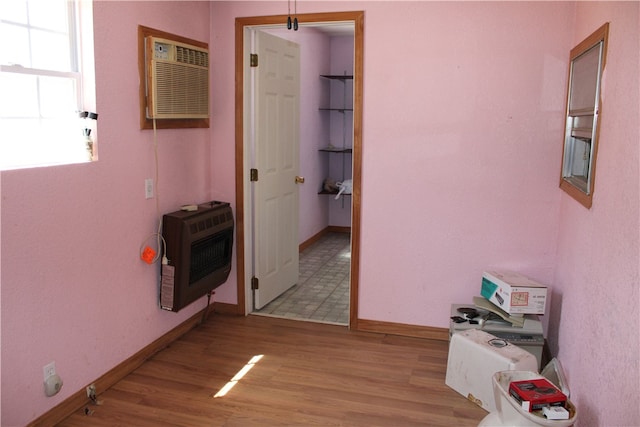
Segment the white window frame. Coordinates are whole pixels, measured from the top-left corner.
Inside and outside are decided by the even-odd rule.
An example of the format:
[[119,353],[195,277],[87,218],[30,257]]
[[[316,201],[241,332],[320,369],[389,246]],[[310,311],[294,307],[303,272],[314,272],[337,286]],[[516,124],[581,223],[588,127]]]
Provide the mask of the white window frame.
[[[45,78],[68,79],[74,87],[75,99],[65,99],[67,107],[74,103],[74,109],[64,111],[60,117],[44,117],[42,111],[42,104],[38,104],[38,116],[14,117],[0,116],[0,170],[5,170],[88,162],[97,160],[97,121],[80,117],[79,112],[88,111],[95,112],[95,76],[93,56],[93,41],[92,0],[66,0],[69,44],[70,70],[62,70],[34,68],[20,64],[0,64],[0,79],[5,72],[5,78],[11,76],[34,76]],[[13,22],[3,19],[1,23],[16,27],[28,28],[31,38],[31,30],[42,30],[35,25]],[[35,89],[39,101],[44,96],[40,91],[40,83],[37,79]],[[25,119],[24,131],[14,124]],[[34,52],[29,42],[29,54],[33,61]],[[24,153],[29,150],[34,154],[27,159]],[[8,126],[9,120],[13,120],[14,126]],[[12,102],[9,99],[1,102]]]

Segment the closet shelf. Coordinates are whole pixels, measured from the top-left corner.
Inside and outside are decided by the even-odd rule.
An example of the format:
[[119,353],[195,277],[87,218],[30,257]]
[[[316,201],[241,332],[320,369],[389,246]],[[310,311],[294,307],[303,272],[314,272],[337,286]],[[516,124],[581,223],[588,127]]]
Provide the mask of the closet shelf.
[[330,147],[327,147],[319,149],[319,151],[324,152],[343,153],[352,153],[352,148],[331,147]]
[[351,80],[353,79],[353,75],[321,75],[321,77],[334,80]]
[[353,109],[351,108],[319,108],[320,111],[336,111],[342,113],[346,112],[347,111],[353,111]]
[[[317,193],[320,195],[337,195],[338,193],[338,191],[331,192],[329,191],[323,190]],[[343,193],[342,196],[351,196],[351,193]]]
[[[324,88],[328,89],[328,98],[325,104],[331,107],[324,107],[320,106],[319,111],[337,112],[341,114],[341,121],[340,117],[331,113],[327,115],[329,129],[329,133],[336,139],[337,133],[331,133],[331,127],[341,122],[342,140],[337,144],[329,142],[328,146],[320,148],[318,151],[324,153],[336,153],[340,156],[329,155],[326,162],[327,166],[327,176],[332,176],[328,172],[333,171],[337,176],[336,180],[342,182],[351,178],[351,168],[348,168],[348,164],[351,164],[352,144],[353,138],[347,136],[348,129],[347,122],[353,119],[346,114],[353,111],[352,94],[352,90],[347,88],[353,80],[353,75],[347,75],[346,72],[341,75],[320,75],[321,77],[329,80],[328,85]],[[339,194],[339,189],[328,186],[332,190],[327,190],[324,184],[318,195],[335,195]],[[342,202],[342,207],[345,207],[343,197]],[[342,168],[339,174],[338,167]],[[337,98],[340,94],[342,99]],[[336,89],[334,92],[330,89]],[[342,193],[347,196],[351,196],[346,194]]]

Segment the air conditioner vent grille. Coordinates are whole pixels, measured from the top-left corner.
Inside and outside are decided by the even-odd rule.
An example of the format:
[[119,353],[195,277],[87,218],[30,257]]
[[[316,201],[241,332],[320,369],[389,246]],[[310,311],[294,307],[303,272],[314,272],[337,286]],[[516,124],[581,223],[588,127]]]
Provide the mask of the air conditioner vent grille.
[[180,46],[176,46],[176,61],[187,64],[208,68],[209,64],[208,53]]
[[209,56],[208,49],[190,45],[171,40],[148,37],[146,41],[147,103],[147,117],[161,119],[205,119],[209,117]]
[[165,115],[195,117],[208,113],[209,100],[208,95],[208,70],[178,63],[155,62],[156,86],[156,111],[159,116]]

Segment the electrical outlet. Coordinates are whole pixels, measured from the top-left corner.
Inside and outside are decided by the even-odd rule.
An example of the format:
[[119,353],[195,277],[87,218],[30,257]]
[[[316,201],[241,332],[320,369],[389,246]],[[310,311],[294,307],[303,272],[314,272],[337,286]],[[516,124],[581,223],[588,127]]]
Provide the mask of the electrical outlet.
[[154,179],[148,178],[146,179],[145,180],[145,199],[149,199],[153,198],[154,189],[154,185],[153,180]]
[[95,384],[92,384],[86,387],[86,389],[87,397],[90,398],[90,399],[95,397],[96,395],[96,388]]
[[45,381],[56,374],[55,362],[53,361],[43,367],[44,378],[44,382]]

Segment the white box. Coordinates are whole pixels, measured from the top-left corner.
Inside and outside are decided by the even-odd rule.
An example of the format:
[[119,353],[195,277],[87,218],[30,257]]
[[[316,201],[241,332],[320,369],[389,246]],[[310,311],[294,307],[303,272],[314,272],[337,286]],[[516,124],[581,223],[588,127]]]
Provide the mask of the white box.
[[492,379],[495,372],[514,370],[539,372],[536,356],[514,345],[481,330],[472,329],[453,334],[450,344],[445,384],[489,412],[496,410]]
[[510,314],[538,314],[543,315],[545,312],[547,293],[547,287],[524,276],[518,273],[506,271],[488,271],[483,273],[481,292],[482,296],[503,310]]

